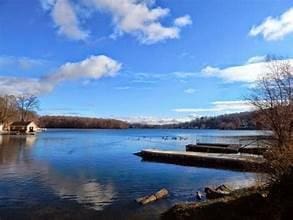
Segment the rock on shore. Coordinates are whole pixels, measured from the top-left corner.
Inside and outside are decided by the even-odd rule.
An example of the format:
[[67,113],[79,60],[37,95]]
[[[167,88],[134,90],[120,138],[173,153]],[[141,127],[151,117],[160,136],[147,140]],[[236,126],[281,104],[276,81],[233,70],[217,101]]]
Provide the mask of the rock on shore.
[[236,190],[228,196],[222,198],[204,201],[204,202],[195,203],[183,204],[176,205],[170,209],[161,216],[163,220],[192,220],[196,219],[203,220],[217,220],[221,219],[230,220],[239,219],[244,220],[250,219],[254,220],[261,219],[266,219],[271,220],[276,219],[276,211],[272,208],[267,209],[271,206],[268,201],[259,190],[255,189],[243,189],[241,190]]

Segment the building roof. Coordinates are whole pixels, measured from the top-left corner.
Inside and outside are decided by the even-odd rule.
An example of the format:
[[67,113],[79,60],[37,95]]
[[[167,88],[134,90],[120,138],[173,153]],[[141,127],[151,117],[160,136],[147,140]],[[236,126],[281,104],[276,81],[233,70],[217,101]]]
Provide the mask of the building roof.
[[27,126],[34,121],[19,121],[11,123],[11,126]]

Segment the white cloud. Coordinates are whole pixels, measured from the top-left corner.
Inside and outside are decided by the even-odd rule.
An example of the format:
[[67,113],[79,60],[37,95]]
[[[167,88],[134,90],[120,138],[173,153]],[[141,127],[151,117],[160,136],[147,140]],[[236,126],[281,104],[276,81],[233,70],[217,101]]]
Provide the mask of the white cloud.
[[192,88],[187,88],[189,89],[185,89],[184,92],[188,94],[192,94],[196,92],[196,90]]
[[34,94],[39,94],[41,93],[50,91],[52,89],[52,85],[49,84],[45,82],[41,82],[39,79],[33,78],[24,78],[16,77],[0,76],[0,94],[9,94],[17,95],[25,93]]
[[189,25],[193,24],[192,23],[191,17],[188,15],[186,15],[175,19],[174,21],[174,25],[179,27],[183,27]]
[[[160,20],[170,14],[169,8],[154,7],[150,7],[156,2],[152,0],[150,4],[146,4],[150,2],[150,1],[126,0],[83,0],[90,3],[99,9],[107,11],[111,13],[113,17],[113,22],[115,26],[115,36],[122,35],[120,34],[126,33],[130,34],[138,38],[140,42],[147,44],[155,43],[163,40],[170,39],[174,39],[179,38],[180,32],[180,27],[184,25],[165,26],[161,24]],[[191,22],[190,16],[185,16],[180,19],[182,25],[184,21],[185,22]]]
[[265,38],[264,39],[269,41],[274,40],[278,40],[282,39],[286,36],[293,33],[293,8],[291,8],[285,12],[279,17],[267,17],[260,25],[252,27],[249,33],[250,36],[254,36],[261,35]]
[[106,56],[102,55],[98,56],[92,56],[82,61],[73,63],[71,62],[66,63],[59,68],[54,74],[50,75],[45,79],[56,83],[61,81],[68,80],[78,79],[79,78],[98,79],[105,76],[114,76],[121,68],[121,64],[114,60]]
[[58,33],[62,35],[64,35],[71,39],[76,40],[85,40],[89,35],[87,31],[81,29],[79,20],[75,11],[72,5],[69,1],[70,0],[41,0],[44,9],[46,10],[50,10],[51,15],[53,20],[55,24],[58,29]]
[[125,33],[135,36],[141,43],[150,44],[169,39],[176,39],[180,37],[181,28],[192,23],[190,16],[188,15],[175,19],[174,25],[167,26],[162,24],[161,20],[165,17],[171,14],[168,8],[155,7],[155,0],[81,0],[75,1],[76,6],[75,8],[81,8],[80,6],[82,5],[83,10],[74,10],[72,3],[68,0],[41,0],[42,5],[45,10],[50,10],[53,19],[56,25],[59,29],[59,33],[63,34],[72,39],[78,40],[82,40],[88,37],[88,32],[81,29],[78,15],[81,17],[86,17],[79,13],[87,11],[98,11],[107,12],[112,15],[115,32],[110,37],[115,38]]
[[26,57],[22,57],[4,56],[0,56],[0,68],[11,67],[18,68],[24,70],[30,69],[33,67],[41,65],[46,62],[46,61],[39,59],[34,59]]
[[46,75],[47,76],[39,79],[33,78],[3,77],[5,76],[0,77],[0,92],[6,94],[16,94],[27,93],[38,94],[48,92],[52,90],[59,83],[63,81],[81,79],[98,79],[102,77],[113,76],[121,69],[121,64],[118,62],[104,55],[98,56],[92,56],[82,61],[73,63],[71,62],[66,63],[57,69],[54,73]]
[[151,125],[159,125],[174,124],[190,121],[196,117],[191,116],[181,117],[162,117],[164,118],[149,116],[139,116],[135,117],[113,117],[116,118],[119,120],[122,120],[127,122],[130,123],[137,123]]
[[180,113],[199,113],[204,115],[213,113],[215,115],[232,113],[239,112],[249,111],[253,110],[253,106],[247,101],[239,100],[237,101],[216,101],[211,103],[212,107],[206,108],[181,108],[173,109],[173,111]]
[[[267,68],[268,62],[256,62],[256,58],[254,57],[250,58],[246,64],[237,66],[233,66],[225,68],[221,68],[209,66],[206,67],[201,70],[201,73],[209,77],[217,77],[229,82],[243,82],[252,83],[259,79],[267,70]],[[293,64],[293,59],[289,59],[285,60],[281,60],[283,61],[281,62],[286,61]],[[278,60],[273,61],[278,63]],[[251,61],[255,61],[253,62],[251,64]]]
[[266,61],[268,57],[269,56],[266,55],[262,56],[255,56],[248,59],[247,64],[257,63]]

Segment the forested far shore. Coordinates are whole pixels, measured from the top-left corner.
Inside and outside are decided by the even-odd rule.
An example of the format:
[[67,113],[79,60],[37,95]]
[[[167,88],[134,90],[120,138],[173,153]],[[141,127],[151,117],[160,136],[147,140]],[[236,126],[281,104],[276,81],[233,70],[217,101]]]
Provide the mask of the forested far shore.
[[38,122],[39,126],[45,128],[83,128],[112,129],[141,128],[163,128],[170,129],[174,128],[191,129],[228,129],[232,130],[239,129],[258,129],[264,127],[254,121],[254,112],[243,112],[241,113],[236,113],[211,117],[201,117],[191,121],[177,124],[157,125],[142,124],[136,123],[135,124],[126,122],[121,120],[112,119],[92,118],[88,117],[66,116],[43,116],[39,117]]
[[221,115],[217,116],[209,117],[200,117],[188,122],[179,123],[175,124],[157,125],[141,124],[140,123],[130,124],[130,128],[168,128],[173,129],[171,128],[190,129],[224,129],[231,130],[242,129],[251,130],[264,128],[265,126],[255,120],[255,112],[240,112],[242,113],[237,113]]
[[129,127],[129,123],[120,120],[112,119],[91,118],[87,117],[65,116],[40,116],[38,122],[39,126],[45,128],[72,128],[93,129],[124,129]]
[[95,118],[75,116],[38,116],[37,111],[39,108],[39,98],[31,94],[26,94],[17,96],[9,95],[0,96],[0,125],[8,125],[13,122],[18,121],[35,121],[40,127],[47,128],[89,128],[106,129],[145,128],[172,128],[195,129],[228,129],[232,130],[239,129],[259,129],[264,128],[263,124],[255,119],[256,112],[247,112],[237,113],[215,116],[203,117],[199,117],[189,122],[169,124],[159,125],[152,125],[145,123],[130,123],[125,121],[114,119]]

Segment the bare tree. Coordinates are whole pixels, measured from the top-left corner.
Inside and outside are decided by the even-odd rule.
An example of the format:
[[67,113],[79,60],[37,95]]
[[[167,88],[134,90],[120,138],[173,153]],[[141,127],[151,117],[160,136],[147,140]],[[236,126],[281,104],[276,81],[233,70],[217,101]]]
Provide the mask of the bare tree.
[[20,112],[20,117],[21,121],[23,121],[27,120],[27,117],[30,112],[33,112],[39,108],[39,101],[37,97],[33,95],[29,94],[24,94],[26,95],[21,95],[16,98],[17,106]]
[[17,115],[16,99],[14,96],[10,95],[0,96],[0,123],[6,123],[10,120]]
[[278,60],[280,61],[268,61],[268,71],[257,83],[257,84],[253,90],[250,100],[251,104],[257,109],[257,120],[268,129],[272,131],[273,139],[270,143],[271,145],[271,150],[265,155],[268,160],[270,168],[272,168],[273,178],[277,180],[287,169],[292,167],[293,151],[292,147],[293,117],[293,66],[288,62]]

